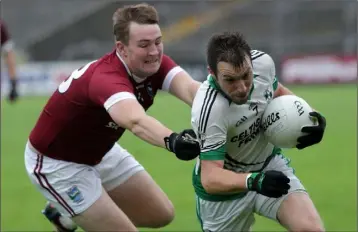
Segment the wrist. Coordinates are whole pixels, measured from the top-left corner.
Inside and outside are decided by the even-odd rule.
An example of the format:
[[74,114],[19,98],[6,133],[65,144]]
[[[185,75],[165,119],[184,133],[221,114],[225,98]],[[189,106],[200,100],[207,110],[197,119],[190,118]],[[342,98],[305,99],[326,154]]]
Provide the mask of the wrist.
[[252,172],[254,173],[249,173],[246,178],[246,188],[249,190],[254,190],[254,179],[255,179],[258,174],[259,176],[259,172]]
[[174,142],[175,138],[179,135],[178,134],[174,132],[173,131],[170,135],[165,137],[164,140],[166,149],[171,152],[175,152],[174,149]]

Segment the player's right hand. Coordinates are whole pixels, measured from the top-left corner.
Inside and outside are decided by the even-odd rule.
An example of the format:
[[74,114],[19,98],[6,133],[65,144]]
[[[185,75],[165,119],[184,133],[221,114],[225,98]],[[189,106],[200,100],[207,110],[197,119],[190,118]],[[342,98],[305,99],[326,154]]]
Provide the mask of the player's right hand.
[[290,190],[290,184],[289,186],[290,179],[283,173],[279,171],[271,170],[270,171],[251,173],[249,177],[247,179],[247,186],[250,191],[255,191],[259,193],[260,194],[267,196],[267,197],[278,198],[288,193],[289,188]]
[[179,133],[173,133],[168,137],[165,138],[165,144],[167,149],[175,154],[178,159],[185,160],[187,161],[196,158],[200,153],[200,145],[198,141],[196,140],[196,136],[195,132],[191,129],[187,129]]

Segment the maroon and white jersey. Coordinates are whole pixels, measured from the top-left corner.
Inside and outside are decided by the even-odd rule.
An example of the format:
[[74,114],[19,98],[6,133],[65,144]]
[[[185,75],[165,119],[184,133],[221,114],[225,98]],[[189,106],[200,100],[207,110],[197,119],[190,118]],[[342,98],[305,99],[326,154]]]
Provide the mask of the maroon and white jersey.
[[173,77],[182,70],[170,57],[163,55],[162,63],[157,73],[147,78],[144,82],[136,83],[133,79],[127,67],[114,50],[100,59],[89,63],[81,68],[74,71],[68,79],[63,82],[51,97],[44,108],[35,126],[30,135],[29,139],[34,148],[46,156],[56,159],[92,165],[99,163],[104,155],[109,151],[117,140],[121,137],[125,130],[117,125],[106,111],[114,104],[122,100],[131,98],[137,99],[146,111],[153,104],[153,100],[156,94],[159,89],[168,90]]
[[0,28],[1,32],[0,37],[1,47],[1,51],[5,51],[6,52],[12,49],[13,45],[13,42],[11,40],[6,24],[1,20],[0,21]]

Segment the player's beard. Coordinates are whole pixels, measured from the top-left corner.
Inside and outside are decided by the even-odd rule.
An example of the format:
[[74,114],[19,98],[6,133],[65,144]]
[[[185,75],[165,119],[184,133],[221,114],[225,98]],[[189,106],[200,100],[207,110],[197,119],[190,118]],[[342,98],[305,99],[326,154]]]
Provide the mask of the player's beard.
[[234,96],[236,97],[232,97],[231,99],[235,104],[240,105],[244,104],[248,101],[248,97],[240,97]]
[[234,95],[234,97],[232,97],[232,100],[234,103],[239,105],[244,104],[248,101],[250,93],[250,92],[251,91],[247,92],[245,96],[239,95],[241,96],[237,95]]

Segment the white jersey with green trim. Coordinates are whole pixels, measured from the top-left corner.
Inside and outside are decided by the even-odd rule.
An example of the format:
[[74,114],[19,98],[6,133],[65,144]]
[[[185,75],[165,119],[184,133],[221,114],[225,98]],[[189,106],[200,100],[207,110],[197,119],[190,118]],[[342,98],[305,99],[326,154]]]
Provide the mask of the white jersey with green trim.
[[[211,75],[209,75],[207,80],[202,83],[193,101],[191,124],[201,143],[201,153],[198,159],[193,172],[193,184],[197,196],[203,199],[214,201],[219,201],[233,199],[241,197],[247,193],[245,192],[233,194],[217,195],[207,193],[203,187],[201,182],[200,167],[200,160],[223,160],[225,169],[237,172],[249,172],[260,171],[264,167],[267,157],[280,151],[269,143],[264,136],[261,127],[262,116],[267,105],[272,99],[278,84],[275,72],[275,66],[271,57],[267,54],[256,50],[252,50],[251,55],[254,78],[252,87],[249,94],[249,99],[245,104],[239,105],[232,103],[221,90]],[[279,115],[271,115],[269,121],[274,121],[278,119]]]
[[[267,105],[272,99],[278,84],[275,74],[275,66],[273,60],[268,54],[253,49],[251,52],[254,78],[253,83],[247,103],[240,105],[235,104],[226,98],[210,74],[207,80],[200,87],[193,102],[191,124],[201,143],[202,151],[199,159],[206,160],[225,160],[224,168],[237,172],[249,172],[261,169],[267,157],[273,152],[274,146],[268,142],[264,136],[261,127],[261,122],[263,113]],[[198,174],[199,166],[199,162],[197,162],[195,174]],[[271,119],[275,120],[276,115],[273,115]]]

